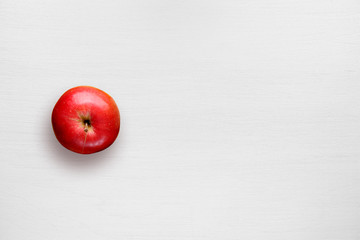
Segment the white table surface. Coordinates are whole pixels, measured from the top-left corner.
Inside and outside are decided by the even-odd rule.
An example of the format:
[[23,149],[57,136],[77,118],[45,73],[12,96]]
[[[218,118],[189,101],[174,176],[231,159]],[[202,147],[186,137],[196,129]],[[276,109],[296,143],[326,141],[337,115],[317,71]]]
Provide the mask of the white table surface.
[[[152,1],[84,0],[0,0],[0,240],[119,240],[270,240],[359,240],[360,234],[360,2],[356,0],[216,0]],[[107,91],[117,102],[121,112],[122,121],[120,137],[108,150],[89,156],[74,154],[63,148],[54,137],[50,121],[52,108],[61,94],[68,89],[79,85],[91,85]]]

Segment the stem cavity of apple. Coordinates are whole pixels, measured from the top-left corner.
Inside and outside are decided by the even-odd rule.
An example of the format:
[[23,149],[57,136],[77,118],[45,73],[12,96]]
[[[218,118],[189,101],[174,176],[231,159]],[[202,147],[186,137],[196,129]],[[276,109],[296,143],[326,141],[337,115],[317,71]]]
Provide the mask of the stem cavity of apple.
[[91,127],[90,120],[86,119],[88,120],[85,120],[83,121],[84,125],[84,131],[87,133],[89,129],[90,125]]

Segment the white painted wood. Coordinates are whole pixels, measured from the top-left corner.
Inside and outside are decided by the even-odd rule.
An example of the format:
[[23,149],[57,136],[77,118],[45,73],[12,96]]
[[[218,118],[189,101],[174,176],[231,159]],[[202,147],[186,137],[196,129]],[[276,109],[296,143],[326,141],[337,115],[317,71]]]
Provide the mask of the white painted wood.
[[[1,0],[0,8],[0,239],[9,240],[69,239],[84,240],[102,239],[171,240],[245,240],[304,240],[339,240],[360,239],[360,107],[360,2],[355,0],[246,0],[167,1],[65,0]],[[50,122],[52,108],[60,95],[68,89],[79,85],[92,85],[107,91],[117,102],[121,112],[122,122],[120,137],[109,150],[90,156],[73,154],[60,146],[53,135]]]

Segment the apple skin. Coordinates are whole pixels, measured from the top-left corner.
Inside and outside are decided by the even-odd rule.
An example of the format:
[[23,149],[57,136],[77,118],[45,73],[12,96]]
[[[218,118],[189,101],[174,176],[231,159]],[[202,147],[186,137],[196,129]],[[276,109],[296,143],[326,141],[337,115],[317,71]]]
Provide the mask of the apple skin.
[[55,136],[60,143],[66,148],[74,152],[82,154],[89,154],[101,151],[107,148],[114,142],[118,135],[120,128],[120,114],[117,106],[112,97],[103,91],[94,87],[88,86],[78,86],[67,91],[61,96],[54,107],[52,114],[52,124]]

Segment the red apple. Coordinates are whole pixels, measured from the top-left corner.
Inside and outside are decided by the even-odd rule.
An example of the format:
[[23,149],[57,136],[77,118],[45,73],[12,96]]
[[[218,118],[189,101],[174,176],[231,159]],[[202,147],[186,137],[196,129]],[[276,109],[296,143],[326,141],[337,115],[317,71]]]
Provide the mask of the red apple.
[[77,153],[88,154],[98,152],[107,148],[114,142],[118,135],[120,127],[120,114],[117,105],[110,95],[99,89],[88,86],[79,86],[66,91],[57,102],[52,113],[52,124],[55,135],[59,142],[66,148]]

